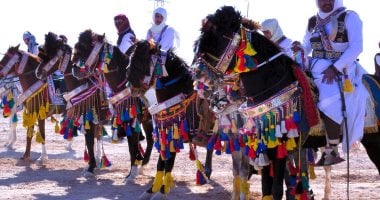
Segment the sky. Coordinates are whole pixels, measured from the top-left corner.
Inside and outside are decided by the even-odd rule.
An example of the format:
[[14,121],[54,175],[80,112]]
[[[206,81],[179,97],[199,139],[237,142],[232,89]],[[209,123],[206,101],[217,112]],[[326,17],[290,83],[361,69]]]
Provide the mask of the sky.
[[[68,38],[68,42],[72,47],[78,39],[79,33],[89,28],[98,33],[104,33],[109,41],[115,45],[117,34],[113,21],[114,16],[122,13],[127,15],[138,39],[145,39],[146,33],[152,22],[152,13],[156,4],[154,0],[69,0],[61,1],[53,0],[13,0],[0,2],[0,53],[5,53],[9,46],[14,46],[21,44],[20,48],[26,50],[22,37],[23,31],[29,31],[33,33],[40,44],[44,42],[44,35],[50,31],[59,34],[64,34]],[[175,28],[180,35],[180,46],[176,52],[190,64],[193,54],[193,44],[199,35],[199,31],[202,19],[224,5],[230,5],[239,10],[243,15],[260,22],[268,18],[277,18],[285,35],[293,40],[301,41],[305,32],[308,18],[315,14],[317,10],[315,0],[188,0],[166,0],[163,5],[168,11],[167,24]],[[374,73],[374,55],[379,51],[380,31],[379,24],[380,14],[377,10],[380,6],[380,0],[344,0],[344,4],[348,9],[356,11],[363,21],[364,52],[359,56],[360,62],[369,73]]]

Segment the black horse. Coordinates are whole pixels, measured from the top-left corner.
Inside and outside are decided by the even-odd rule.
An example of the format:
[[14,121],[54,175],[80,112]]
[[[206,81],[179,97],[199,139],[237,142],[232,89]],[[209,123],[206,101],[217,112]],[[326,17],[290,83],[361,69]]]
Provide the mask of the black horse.
[[[149,88],[154,87],[156,96],[157,104],[150,107],[149,110],[153,117],[155,126],[154,133],[155,143],[154,145],[160,154],[157,165],[156,175],[153,184],[140,198],[144,199],[149,198],[154,194],[154,198],[164,196],[168,194],[173,186],[173,180],[171,174],[173,168],[176,155],[183,147],[183,143],[191,140],[195,132],[198,125],[198,116],[195,109],[196,94],[193,89],[193,85],[192,74],[187,64],[171,50],[164,52],[158,48],[151,41],[143,40],[135,43],[135,48],[130,58],[130,63],[127,76],[132,88],[132,93],[139,95],[144,94]],[[209,176],[211,172],[211,159],[212,151],[209,150],[206,163],[206,169],[199,169],[205,176]],[[193,146],[189,147],[194,150]]]
[[[153,145],[153,141],[151,134],[153,127],[147,109],[146,103],[139,97],[132,97],[126,84],[127,67],[129,63],[129,57],[121,52],[118,47],[112,45],[107,42],[104,35],[95,34],[92,30],[86,30],[81,33],[78,41],[75,46],[75,55],[73,59],[76,62],[83,62],[91,57],[92,52],[94,52],[95,47],[99,46],[99,48],[94,62],[97,64],[97,71],[103,75],[109,89],[107,99],[112,106],[112,129],[114,130],[112,138],[113,142],[117,143],[122,137],[127,137],[129,150],[130,154],[131,168],[129,175],[126,178],[127,181],[133,181],[138,174],[137,168],[139,164],[146,165],[149,161],[150,155]],[[140,151],[139,141],[144,139],[140,125],[141,122],[147,137],[147,147],[144,152]]]
[[[239,12],[230,6],[223,6],[204,20],[199,39],[195,43],[195,62],[197,77],[203,95],[210,100],[216,111],[223,110],[228,103],[236,101],[242,98],[246,100],[239,108],[246,122],[242,130],[247,138],[252,138],[244,141],[255,141],[245,143],[246,155],[250,157],[253,165],[262,168],[262,186],[263,198],[281,199],[283,194],[282,188],[286,158],[283,154],[300,146],[308,135],[309,131],[318,129],[320,121],[310,84],[305,75],[291,58],[281,53],[281,49],[272,42],[256,31],[258,27],[257,23],[243,18]],[[366,137],[376,138],[380,134],[366,134],[362,141],[374,163],[379,167],[379,157],[370,152],[378,152],[379,144],[369,144]],[[307,177],[294,176],[296,185],[292,191],[292,195],[306,195],[309,188],[300,186],[303,181],[307,181]],[[224,93],[220,93],[220,88],[230,84],[229,90]],[[303,171],[301,166],[291,166],[298,171]],[[274,173],[271,178],[271,166]]]

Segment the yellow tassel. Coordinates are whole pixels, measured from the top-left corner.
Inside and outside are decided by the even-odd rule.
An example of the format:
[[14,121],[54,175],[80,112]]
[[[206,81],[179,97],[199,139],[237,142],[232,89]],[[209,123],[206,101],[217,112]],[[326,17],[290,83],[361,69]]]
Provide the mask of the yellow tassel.
[[8,92],[7,97],[7,101],[11,101],[13,99],[13,95],[12,92]]
[[314,165],[310,165],[310,163],[308,166],[309,178],[313,180],[316,179],[316,173],[315,175]]
[[32,124],[29,126],[33,126],[37,121],[38,116],[36,112],[33,112],[32,119],[30,123]]
[[55,125],[55,133],[60,133],[60,128],[58,122],[56,122]]
[[177,124],[174,124],[173,129],[173,139],[179,139],[180,138],[179,134],[179,130]]
[[235,134],[239,133],[238,132],[238,130],[234,119],[232,119],[231,122],[231,132]]
[[42,137],[40,132],[38,130],[36,133],[36,142],[40,144],[44,144],[44,139]]
[[170,141],[169,148],[170,148],[170,152],[176,152],[175,148],[174,147],[174,142],[172,141]]
[[88,120],[86,120],[85,125],[85,129],[88,130],[90,129],[90,125]]
[[253,56],[258,53],[252,48],[252,47],[250,42],[248,40],[246,43],[246,46],[244,50],[243,49],[244,54],[251,56]]
[[45,112],[48,113],[49,113],[50,107],[50,102],[48,101],[46,101],[45,108]]
[[352,84],[349,78],[345,78],[343,85],[343,91],[346,92],[353,92],[354,89]]
[[240,187],[241,193],[243,193],[245,197],[245,199],[249,199],[249,194],[250,184],[246,181],[242,181]]
[[44,106],[40,106],[38,114],[39,115],[39,119],[45,119],[46,118],[46,114],[45,107]]
[[152,192],[155,193],[159,191],[163,183],[163,171],[158,171],[157,170],[156,175],[153,182],[152,188]]
[[274,148],[279,145],[279,144],[277,137],[276,140],[271,140],[269,139],[267,146],[269,148]]
[[262,200],[273,200],[273,196],[271,195],[267,195],[263,197]]
[[139,166],[137,165],[142,165],[142,160],[138,160],[136,159],[134,163],[134,165]]
[[105,73],[109,73],[108,66],[107,64],[104,64],[103,72]]
[[33,129],[32,128],[28,128],[27,131],[27,136],[28,138],[32,138],[33,136]]
[[169,190],[174,187],[174,181],[171,175],[171,172],[167,172],[164,177],[163,183],[164,187],[164,193],[167,194],[171,191]]
[[219,128],[219,120],[218,119],[216,120],[215,121],[213,129],[213,133],[217,133]]
[[286,147],[287,151],[291,151],[294,150],[295,146],[296,148],[296,144],[294,138],[288,138],[287,142],[286,143]]
[[234,197],[238,197],[240,194],[240,190],[241,180],[240,176],[236,176],[238,177],[234,177],[233,182],[233,194],[236,196]]

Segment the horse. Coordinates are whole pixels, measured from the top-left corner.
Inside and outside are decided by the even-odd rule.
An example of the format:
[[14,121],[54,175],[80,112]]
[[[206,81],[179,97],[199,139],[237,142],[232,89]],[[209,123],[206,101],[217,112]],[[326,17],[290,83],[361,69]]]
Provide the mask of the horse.
[[[78,41],[75,46],[76,54],[76,59],[85,59],[91,54],[90,50],[94,48],[94,44],[99,46],[99,57],[97,62],[101,63],[101,72],[105,79],[110,90],[108,99],[109,103],[112,108],[112,117],[111,121],[113,133],[112,137],[112,141],[116,143],[123,137],[127,137],[130,156],[131,169],[125,180],[128,182],[133,181],[138,174],[138,165],[140,164],[144,166],[148,164],[153,145],[153,141],[151,134],[153,127],[147,115],[148,114],[146,104],[140,97],[132,97],[130,94],[129,87],[126,86],[126,79],[127,67],[129,63],[129,57],[121,52],[118,47],[112,45],[106,41],[104,35],[99,35],[88,29],[81,33]],[[147,136],[147,147],[145,152],[139,144],[139,141],[144,139],[140,125],[140,121]]]
[[[23,104],[24,109],[23,116],[23,126],[27,128],[27,139],[26,148],[24,154],[21,158],[23,160],[29,160],[30,156],[31,142],[34,134],[36,137],[36,141],[42,144],[42,151],[41,155],[36,161],[43,162],[48,158],[45,146],[45,119],[53,114],[59,114],[64,110],[63,105],[52,104],[49,95],[49,85],[43,80],[38,79],[35,74],[35,70],[41,65],[45,65],[50,60],[44,60],[39,57],[29,53],[19,50],[19,45],[14,47],[10,47],[0,63],[5,64],[2,70],[2,75],[12,74],[14,73],[19,78],[22,89],[24,92],[17,98],[16,106]],[[37,121],[39,129],[35,131],[34,127]]]
[[[166,197],[174,185],[171,173],[177,153],[184,148],[183,143],[187,141],[191,142],[194,133],[197,126],[198,117],[195,108],[196,94],[193,89],[193,84],[192,75],[188,65],[179,57],[175,53],[172,49],[167,52],[162,51],[157,47],[153,41],[141,40],[136,43],[130,58],[130,63],[128,69],[127,78],[131,88],[132,95],[144,95],[147,90],[154,87],[157,103],[149,107],[149,111],[153,117],[154,127],[153,133],[155,140],[154,146],[160,154],[157,165],[157,169],[153,183],[139,198],[142,199],[160,199]],[[202,165],[197,173],[199,180],[197,183],[201,184],[201,180],[206,181],[207,177],[205,168]],[[194,145],[190,144],[190,148],[194,154],[192,154],[196,160],[196,150]]]
[[[225,99],[232,100],[238,99],[240,93],[246,101],[240,105],[238,111],[244,116],[245,122],[244,126],[241,130],[247,138],[245,154],[250,157],[250,163],[258,167],[262,167],[262,187],[263,199],[281,199],[283,194],[282,188],[286,154],[297,146],[301,148],[312,132],[316,132],[322,127],[319,113],[316,107],[312,86],[298,64],[289,57],[283,54],[277,46],[257,31],[257,23],[242,17],[240,12],[229,6],[223,6],[204,20],[200,36],[195,45],[195,67],[197,71],[200,91],[207,98],[213,100],[218,109],[223,108],[228,105]],[[307,173],[304,162],[296,165],[287,163],[291,174],[294,187],[290,193],[294,196],[306,199],[313,198],[310,194]],[[371,159],[379,144],[372,144],[369,149],[367,141],[366,148]],[[228,92],[220,92],[220,88],[226,85],[230,85]],[[376,135],[366,134],[365,136],[377,137]],[[236,190],[234,186],[233,195]]]

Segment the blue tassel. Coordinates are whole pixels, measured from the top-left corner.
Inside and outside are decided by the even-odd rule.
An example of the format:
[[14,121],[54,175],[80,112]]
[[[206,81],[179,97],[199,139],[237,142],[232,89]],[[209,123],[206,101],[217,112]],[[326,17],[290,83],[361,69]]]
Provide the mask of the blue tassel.
[[189,133],[189,129],[190,131],[188,123],[185,117],[184,122],[184,131],[187,133]]
[[222,141],[228,141],[229,139],[228,135],[226,133],[222,132],[220,135],[221,142]]
[[154,146],[156,149],[156,150],[160,151],[160,145],[159,140],[156,140],[154,144]]
[[66,128],[65,127],[63,137],[64,139],[68,139],[68,136],[69,130],[70,129]]
[[246,67],[250,69],[252,69],[257,66],[252,57],[248,55],[244,55],[245,63]]
[[2,104],[5,105],[7,104],[7,96],[5,94],[2,99]]
[[217,139],[215,135],[212,135],[209,140],[206,147],[207,147],[207,150],[213,150],[214,149],[214,145],[216,140]]
[[245,155],[248,156],[249,152],[249,147],[247,146],[245,146]]
[[299,112],[295,111],[293,113],[293,119],[295,123],[299,123],[301,119]]
[[179,143],[178,146],[179,144],[179,149],[184,149],[184,147],[183,143],[184,145],[183,140],[182,138],[179,139]]
[[14,114],[12,121],[14,123],[18,122],[18,119],[16,114]]
[[93,114],[91,110],[89,110],[86,114],[86,119],[90,122],[92,122],[94,118],[93,119]]
[[170,141],[172,141],[173,132],[171,128],[168,128],[167,134],[166,138],[167,136],[167,140],[170,144]]
[[124,114],[124,119],[126,122],[130,121],[130,117],[128,109],[125,109]]
[[240,151],[240,147],[239,140],[240,139],[236,138],[234,140],[234,150],[236,151]]
[[132,137],[132,131],[131,126],[127,123],[126,127],[126,131],[124,132],[126,132],[126,136],[130,137],[131,135]]
[[309,148],[308,150],[307,148],[307,161],[310,163],[314,163],[314,159],[315,161],[314,157],[313,150]]
[[166,145],[165,148],[165,155],[166,159],[170,159],[171,157],[170,149],[168,145]]
[[289,183],[291,186],[295,186],[296,184],[297,177],[295,176],[291,176],[293,175],[289,176]]
[[220,150],[216,150],[218,151],[215,151],[216,156],[217,155],[221,155],[221,151]]
[[161,82],[159,78],[157,78],[156,81],[156,89],[163,89],[164,87],[164,86]]
[[230,146],[229,141],[225,141],[226,145],[226,148],[225,153],[227,154],[231,154],[231,150]]

